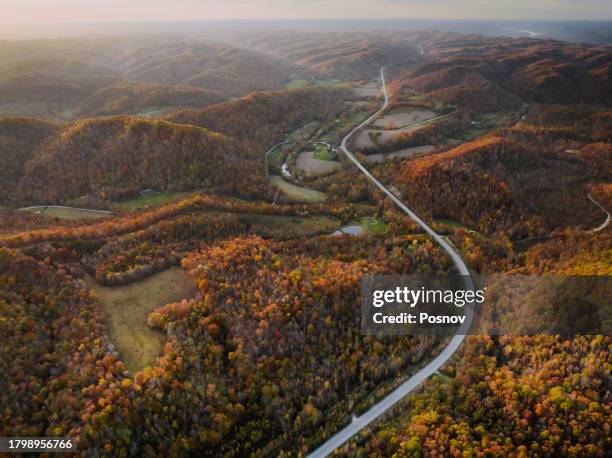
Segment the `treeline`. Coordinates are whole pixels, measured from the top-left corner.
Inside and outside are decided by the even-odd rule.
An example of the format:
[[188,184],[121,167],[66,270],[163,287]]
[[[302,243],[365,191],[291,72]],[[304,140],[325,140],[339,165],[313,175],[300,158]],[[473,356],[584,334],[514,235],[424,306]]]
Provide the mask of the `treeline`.
[[612,275],[612,267],[610,260],[612,253],[612,235],[609,230],[596,233],[587,231],[583,231],[572,228],[567,228],[553,232],[549,240],[531,247],[523,256],[517,272],[533,275],[552,274],[575,275]]
[[49,139],[58,135],[61,126],[55,124],[28,118],[5,118],[0,120],[0,156],[3,162],[0,172],[0,205],[5,205],[16,200],[15,191],[26,169],[26,165],[34,156],[39,148]]
[[162,221],[145,229],[130,234],[126,237],[115,238],[105,243],[90,257],[83,259],[84,266],[95,273],[96,281],[100,284],[109,286],[130,283],[179,264],[182,258],[189,252],[202,247],[216,239],[227,238],[242,233],[246,233],[247,227],[234,215],[216,215],[208,213],[200,213],[180,216],[176,218]]
[[369,33],[363,31],[353,32],[341,32],[335,31],[327,33],[315,32],[302,32],[298,33],[282,31],[267,31],[263,33],[257,32],[246,33],[238,38],[238,43],[248,47],[254,47],[296,63],[306,69],[313,78],[328,79],[332,78],[347,81],[367,81],[372,79],[383,64],[416,61],[418,53],[417,44],[420,38],[419,33],[397,32],[393,34]]
[[532,160],[519,145],[497,137],[490,137],[472,142],[444,153],[417,159],[403,164],[396,174],[395,182],[404,199],[422,214],[428,214],[435,218],[442,218],[455,220],[486,234],[491,234],[502,231],[512,238],[524,238],[541,233],[544,229],[541,220],[536,216],[530,216],[525,205],[502,178],[496,175],[496,168],[501,164],[511,167],[523,168]]
[[104,240],[120,235],[141,230],[161,221],[194,212],[207,212],[222,211],[232,213],[249,213],[269,215],[283,215],[298,216],[325,215],[337,218],[344,222],[370,215],[371,209],[349,204],[305,204],[277,205],[259,201],[251,202],[225,198],[220,196],[200,194],[156,209],[97,222],[93,224],[66,226],[53,226],[45,228],[0,234],[0,246],[16,248],[49,242],[96,241]]
[[59,226],[71,227],[85,225],[92,222],[92,220],[72,220],[56,218],[51,218],[42,214],[38,214],[31,211],[23,211],[4,207],[0,207],[0,232],[5,235],[11,233],[15,233],[23,231],[27,232],[35,229],[48,228]]
[[[608,455],[611,441],[606,429],[612,414],[609,399],[609,372],[612,343],[610,336],[584,335],[580,336],[539,335],[535,336],[469,336],[461,350],[441,371],[442,375],[434,377],[383,420],[376,423],[339,450],[338,456],[462,456],[467,453],[477,456],[582,456],[603,457]],[[546,239],[525,250],[515,251],[511,245],[500,244],[458,228],[451,239],[474,268],[479,266],[472,261],[478,259],[485,263],[480,269],[504,274],[541,275],[612,275],[611,254],[611,232],[592,233],[571,228],[557,231]],[[538,320],[559,320],[559,307],[543,311]],[[559,304],[566,311],[584,303],[582,296],[580,304],[569,303]],[[533,317],[523,316],[524,325],[528,326]]]
[[282,89],[300,69],[272,56],[219,43],[204,43],[198,39],[142,36],[87,38],[68,40],[5,40],[0,46],[0,115],[35,116],[64,121],[97,115],[136,114],[143,111],[178,109],[182,107],[201,107],[231,97],[239,97],[254,91]]
[[612,134],[610,128],[612,124],[612,111],[607,109],[599,109],[586,105],[571,105],[567,106],[557,105],[547,105],[537,104],[529,114],[524,122],[509,130],[516,135],[524,135],[526,140],[541,142],[545,141],[550,144],[562,140],[585,143],[600,142],[608,143],[612,142]]

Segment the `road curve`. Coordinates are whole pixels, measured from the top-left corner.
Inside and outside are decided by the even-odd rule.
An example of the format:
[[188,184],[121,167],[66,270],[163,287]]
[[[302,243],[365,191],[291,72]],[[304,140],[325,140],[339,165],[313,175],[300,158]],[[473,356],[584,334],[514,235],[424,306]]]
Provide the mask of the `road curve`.
[[[354,418],[352,422],[334,435],[307,456],[313,458],[326,457],[401,400],[439,369],[458,349],[465,338],[473,319],[472,308],[466,307],[466,320],[441,353],[437,355],[434,359],[359,417]],[[446,252],[451,258],[459,273],[463,276],[466,289],[474,290],[474,284],[467,266],[454,248],[439,235],[411,210],[394,194],[381,183],[361,164],[349,149],[348,141],[354,134],[367,125],[387,108],[389,101],[389,97],[384,74],[384,66],[380,71],[381,84],[383,88],[384,100],[383,106],[376,112],[349,132],[343,139],[341,143],[341,148],[349,159],[359,168],[364,175],[383,192],[404,212],[434,239]]]
[[269,169],[268,158],[269,154],[275,150],[278,147],[282,145],[290,143],[290,141],[286,140],[276,144],[267,150],[264,157],[265,157],[265,175],[267,179],[269,176]]
[[598,232],[606,228],[612,219],[612,216],[609,211],[598,202],[597,202],[589,193],[588,198],[590,200],[607,215],[606,220],[599,226],[594,229],[591,230],[591,232]]

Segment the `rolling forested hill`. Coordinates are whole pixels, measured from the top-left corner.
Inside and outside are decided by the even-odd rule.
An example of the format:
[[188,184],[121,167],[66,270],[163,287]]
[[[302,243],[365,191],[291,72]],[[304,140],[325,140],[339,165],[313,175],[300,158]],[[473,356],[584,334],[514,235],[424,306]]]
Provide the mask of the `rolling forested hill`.
[[101,88],[80,101],[74,110],[74,115],[78,118],[127,114],[135,115],[142,113],[149,116],[162,114],[178,107],[193,107],[197,108],[221,102],[228,98],[220,92],[186,86],[168,86],[150,83],[122,81],[114,85]]
[[310,88],[298,90],[258,93],[236,101],[223,103],[202,110],[180,111],[169,116],[167,120],[135,118],[122,116],[88,119],[64,125],[47,123],[27,118],[6,118],[0,121],[0,151],[7,159],[10,167],[5,168],[6,178],[2,183],[8,192],[2,193],[2,204],[59,204],[78,197],[88,197],[100,200],[115,200],[123,197],[137,195],[139,190],[151,188],[162,191],[206,189],[243,196],[264,195],[266,189],[264,163],[264,151],[274,142],[282,138],[283,134],[315,120],[321,121],[334,116],[349,92],[339,89]]
[[281,89],[290,79],[293,67],[276,58],[226,45],[198,43],[151,37],[126,37],[107,39],[41,40],[0,43],[0,116],[36,116],[59,120],[68,120],[90,116],[117,114],[138,114],[149,115],[153,112],[191,106],[200,107],[257,90]]
[[245,34],[235,40],[236,44],[283,58],[307,69],[315,76],[321,78],[347,80],[370,80],[377,72],[381,65],[393,62],[403,62],[415,60],[419,54],[418,46],[419,34],[386,34],[367,32],[320,33],[271,32],[269,33]]
[[429,54],[435,57],[432,61],[405,71],[400,76],[404,86],[424,92],[444,102],[480,108],[485,101],[485,108],[496,102],[498,106],[515,107],[521,101],[517,98],[534,102],[567,104],[590,103],[605,105],[612,103],[610,49],[593,46],[587,47],[548,40],[508,39],[473,39],[467,42],[460,40],[453,41],[452,36],[427,43]]

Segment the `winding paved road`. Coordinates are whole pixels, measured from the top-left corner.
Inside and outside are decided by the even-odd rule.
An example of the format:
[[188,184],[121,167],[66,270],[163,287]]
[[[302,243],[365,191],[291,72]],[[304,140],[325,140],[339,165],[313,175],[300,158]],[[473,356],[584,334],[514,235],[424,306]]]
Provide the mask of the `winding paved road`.
[[594,204],[604,212],[606,213],[607,217],[605,221],[599,226],[596,228],[591,231],[593,232],[598,232],[602,230],[606,227],[607,227],[611,220],[612,220],[612,216],[609,211],[598,202],[589,194],[588,197]]
[[[466,307],[466,320],[441,353],[425,366],[359,417],[354,417],[352,422],[334,435],[312,452],[309,457],[315,458],[327,456],[396,404],[444,365],[461,345],[472,323],[473,317],[471,308]],[[341,142],[341,148],[349,159],[356,165],[367,178],[383,192],[403,211],[435,240],[447,253],[451,258],[459,273],[464,276],[465,288],[474,291],[474,284],[467,266],[452,246],[439,235],[411,210],[394,194],[381,183],[360,163],[350,150],[348,146],[349,139],[362,128],[366,126],[388,107],[389,98],[384,75],[384,67],[379,71],[384,94],[384,104],[380,109],[348,133]]]
[[277,147],[290,143],[291,142],[287,140],[278,143],[273,146],[266,151],[265,156],[265,174],[267,179],[269,176],[269,163],[268,165],[269,158],[269,154],[274,151]]

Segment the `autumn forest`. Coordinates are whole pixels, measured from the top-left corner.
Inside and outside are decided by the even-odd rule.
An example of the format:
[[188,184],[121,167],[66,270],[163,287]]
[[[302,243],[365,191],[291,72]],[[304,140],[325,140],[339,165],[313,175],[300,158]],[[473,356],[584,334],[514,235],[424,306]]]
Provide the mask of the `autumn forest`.
[[[611,276],[612,264],[612,49],[607,44],[566,42],[544,37],[497,36],[439,31],[308,31],[256,30],[205,36],[142,35],[0,41],[0,437],[72,437],[80,457],[202,456],[305,457],[364,414],[443,351],[451,339],[438,335],[366,336],[360,328],[361,282],[364,275],[449,274],[458,270],[447,250],[351,161],[359,161],[384,188],[416,213],[475,274]],[[334,448],[333,456],[358,457],[608,456],[612,449],[611,336],[575,333],[564,335],[483,335],[469,335],[439,368],[384,413]],[[545,316],[560,320],[556,309],[545,309]],[[609,327],[609,314],[597,319]]]

